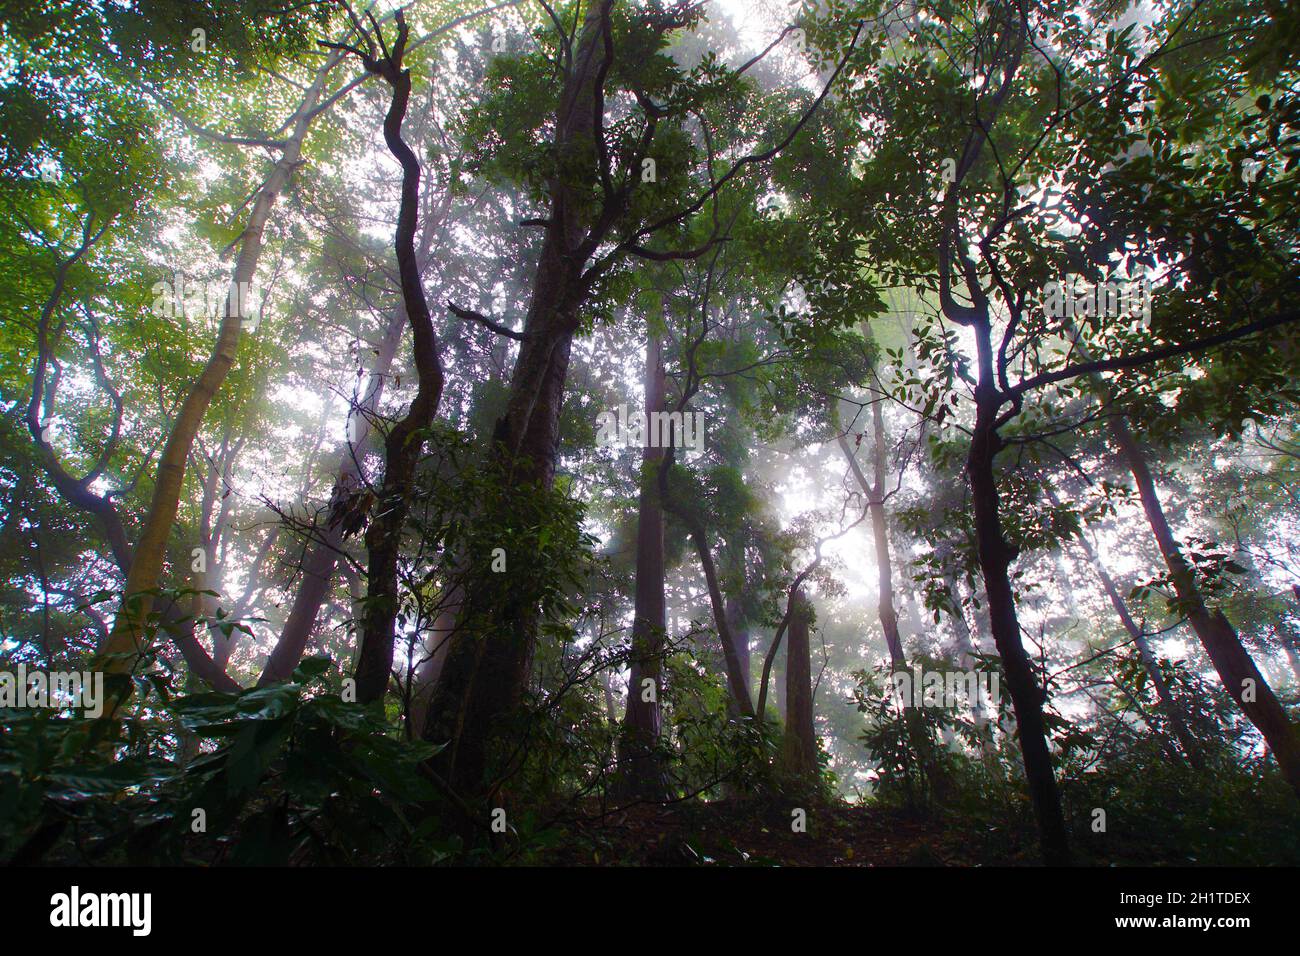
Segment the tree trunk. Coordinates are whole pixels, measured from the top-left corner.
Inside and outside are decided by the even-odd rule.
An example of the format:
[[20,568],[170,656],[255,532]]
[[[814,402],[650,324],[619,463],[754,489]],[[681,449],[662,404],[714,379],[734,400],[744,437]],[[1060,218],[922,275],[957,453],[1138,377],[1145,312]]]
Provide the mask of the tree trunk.
[[414,361],[418,379],[417,393],[405,415],[386,435],[384,478],[365,538],[368,555],[367,586],[360,651],[356,671],[358,703],[381,701],[388,687],[393,662],[396,620],[399,606],[398,567],[401,537],[409,509],[416,469],[428,429],[438,412],[444,381],[437,338],[430,316],[414,244],[417,227],[421,168],[413,150],[403,141],[401,129],[411,90],[410,72],[400,64],[408,30],[401,10],[394,14],[400,31],[392,56],[382,62],[379,71],[392,87],[392,99],[382,127],[386,144],[403,169],[401,196],[394,244],[404,307],[412,330]]
[[[886,440],[881,401],[872,402],[873,425],[873,482],[868,482],[857,461],[856,455],[843,434],[837,440],[868,503],[871,520],[878,580],[878,613],[890,658],[891,674],[906,673],[907,669],[897,611],[893,599],[892,561],[885,510]],[[902,715],[912,749],[923,767],[937,798],[942,798],[948,791],[943,776],[934,760],[925,732],[923,719],[916,705],[921,688],[913,688],[912,701],[904,710]]]
[[[1197,770],[1203,767],[1199,747],[1190,731],[1182,708],[1160,670],[1155,656],[1145,635],[1132,616],[1125,600],[1085,534],[1081,531],[1079,537],[1080,545],[1099,578],[1113,608],[1138,650],[1140,658],[1154,686],[1161,709],[1189,764]],[[1059,504],[1054,492],[1048,491],[1053,504]]]
[[409,679],[411,683],[408,723],[413,737],[420,737],[427,721],[430,702],[454,639],[458,617],[463,599],[463,590],[459,584],[455,584],[439,598],[439,609],[432,627],[421,644],[422,659],[417,663]]
[[[291,131],[280,157],[255,200],[242,241],[214,351],[184,401],[170,431],[160,459],[153,494],[125,584],[123,602],[107,642],[99,649],[104,671],[123,675],[133,671],[148,642],[147,623],[153,600],[153,591],[159,586],[167,543],[177,514],[187,458],[207,409],[235,361],[243,319],[233,304],[243,302],[242,290],[252,285],[263,244],[263,235],[272,207],[287,184],[301,154],[301,149],[326,79],[342,55],[333,52],[320,67],[295,114]],[[105,712],[110,715],[116,711],[116,705]]]
[[[511,380],[506,413],[497,424],[492,455],[517,487],[545,492],[552,488],[562,401],[572,340],[580,324],[579,309],[587,294],[581,279],[586,257],[577,254],[585,241],[590,245],[588,215],[573,186],[558,176],[550,182],[551,209],[533,282],[533,294]],[[425,739],[448,744],[434,759],[433,768],[460,793],[481,793],[488,781],[489,762],[506,728],[502,724],[520,705],[531,669],[538,613],[537,603],[522,593],[501,606],[492,608],[480,639],[454,641],[429,710]],[[595,116],[603,98],[597,83],[604,70],[601,39],[609,20],[612,3],[590,3],[557,109],[554,143],[563,168],[597,170]],[[466,614],[486,614],[469,582]]]
[[[668,794],[662,763],[656,754],[661,728],[662,667],[666,626],[664,532],[661,471],[664,466],[665,450],[648,442],[642,450],[637,533],[632,653],[627,700],[618,754],[619,786],[624,796],[647,800],[661,800]],[[659,336],[652,332],[648,336],[644,381],[646,422],[665,409],[665,373]]]
[[[1285,623],[1279,630],[1286,654],[1297,683],[1300,684],[1300,642],[1297,638],[1297,634],[1293,626]],[[1300,602],[1300,585],[1293,585],[1292,592],[1297,602]]]
[[1015,556],[1003,533],[994,462],[1003,445],[995,425],[1002,402],[995,385],[989,323],[986,313],[973,323],[981,363],[976,393],[977,413],[966,468],[971,487],[978,557],[985,586],[992,635],[1002,661],[1006,683],[1015,713],[1027,783],[1037,819],[1043,860],[1049,865],[1067,865],[1070,860],[1066,830],[1048,743],[1044,715],[1045,694],[1022,642],[1009,569]]
[[406,308],[400,302],[391,314],[377,353],[364,396],[348,416],[349,440],[341,452],[329,510],[324,521],[317,520],[300,565],[301,579],[280,636],[259,678],[259,687],[287,680],[303,656],[320,610],[333,584],[336,567],[345,542],[345,529],[335,509],[362,492],[364,484],[361,464],[371,447],[373,432],[370,422],[378,407],[407,322]]
[[[724,607],[724,615],[735,651],[738,682],[745,688],[747,699],[750,695],[751,672],[748,623],[745,617],[741,600],[736,595],[728,595]],[[727,647],[724,643],[724,654]]]
[[741,716],[750,717],[754,716],[754,706],[750,692],[747,639],[742,647],[741,638],[733,631],[729,614],[730,602],[724,600],[716,569],[708,543],[703,523],[697,519],[688,518],[691,534],[706,582],[713,616],[723,650],[726,673],[733,707]]
[[782,748],[782,765],[786,773],[807,785],[815,785],[818,771],[818,752],[813,710],[809,629],[810,605],[801,588],[796,592],[795,607],[789,624],[786,648],[786,709]]
[[[946,587],[953,604],[953,611],[950,617],[953,628],[955,649],[960,667],[968,671],[974,668],[977,649],[971,629],[965,617],[963,605],[955,575],[948,571],[944,577]],[[972,718],[978,737],[981,756],[987,759],[994,755],[994,744],[991,720],[996,720],[997,713],[989,714],[978,698],[972,701]]]
[[1110,418],[1111,436],[1135,479],[1147,519],[1170,574],[1180,613],[1184,614],[1206,650],[1228,693],[1260,732],[1272,752],[1287,783],[1300,795],[1300,736],[1231,625],[1221,610],[1208,608],[1195,581],[1194,571],[1185,559],[1169,525],[1144,456],[1123,416],[1116,415]]

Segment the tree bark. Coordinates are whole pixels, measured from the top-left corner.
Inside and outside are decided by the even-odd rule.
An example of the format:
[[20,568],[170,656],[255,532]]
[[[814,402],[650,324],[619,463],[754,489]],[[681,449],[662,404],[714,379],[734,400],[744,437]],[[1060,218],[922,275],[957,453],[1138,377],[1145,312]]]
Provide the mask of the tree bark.
[[1044,861],[1050,865],[1067,865],[1070,860],[1066,830],[1044,722],[1045,694],[1022,642],[1009,569],[1015,555],[1004,537],[994,462],[1003,445],[995,424],[1003,402],[995,386],[989,319],[986,312],[974,321],[980,368],[976,392],[977,414],[967,461],[967,471],[971,487],[978,557],[985,586],[992,634],[1001,659],[1016,718],[1027,783],[1035,811]]
[[708,543],[703,523],[695,519],[690,519],[690,530],[705,579],[713,615],[723,652],[729,691],[733,706],[740,715],[746,717],[754,717],[754,707],[750,691],[747,640],[742,647],[741,638],[732,630],[732,622],[729,612],[732,602],[724,600],[716,569]]
[[[738,683],[745,688],[745,697],[751,697],[750,690],[751,671],[748,623],[745,616],[741,599],[732,593],[725,598],[724,615],[735,651]],[[728,674],[729,681],[733,678]]]

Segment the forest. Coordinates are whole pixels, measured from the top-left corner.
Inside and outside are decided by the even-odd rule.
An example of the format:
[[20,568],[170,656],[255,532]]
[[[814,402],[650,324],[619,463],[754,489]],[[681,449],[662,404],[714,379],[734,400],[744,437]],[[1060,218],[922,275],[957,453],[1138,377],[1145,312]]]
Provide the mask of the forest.
[[23,866],[932,867],[1274,867],[1300,864],[1300,4],[1260,0],[8,0],[0,6],[0,737],[0,861]]

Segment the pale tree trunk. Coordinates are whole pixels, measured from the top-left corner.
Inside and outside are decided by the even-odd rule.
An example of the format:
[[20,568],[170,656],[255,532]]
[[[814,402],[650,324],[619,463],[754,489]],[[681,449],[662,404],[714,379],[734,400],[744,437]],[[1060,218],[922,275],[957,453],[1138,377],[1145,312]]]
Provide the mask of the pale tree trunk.
[[1297,683],[1300,683],[1300,653],[1297,652],[1296,643],[1293,638],[1284,637],[1284,647],[1288,660]]
[[602,672],[601,680],[608,722],[611,729],[616,731],[619,725],[618,712],[612,686],[612,674],[607,670]]
[[[975,655],[978,651],[973,635],[965,616],[963,604],[955,575],[948,571],[944,577],[945,585],[953,604],[953,611],[950,617],[953,628],[955,648],[957,652],[959,666],[968,672],[975,667]],[[978,697],[972,703],[972,719],[978,738],[981,756],[987,760],[994,755],[992,727],[991,719],[996,719],[996,713],[989,714]]]
[[[273,527],[267,533],[255,557],[242,594],[236,603],[232,615],[236,620],[242,620],[248,613],[253,604],[254,596],[263,592],[264,588],[259,587],[265,565],[279,537],[280,527]],[[224,671],[228,669],[236,644],[235,635],[237,631],[232,633],[232,639],[223,641],[214,647],[214,662]]]
[[[749,626],[744,609],[744,598],[747,585],[742,533],[737,532],[735,540],[727,539],[720,543],[725,550],[730,588],[718,590],[726,595],[722,610],[723,620],[726,626],[724,635],[722,626],[718,625],[720,641],[723,649],[729,687],[732,691],[730,701],[732,717],[753,716],[749,638]],[[743,695],[737,695],[736,689],[743,689]]]
[[408,723],[413,736],[419,737],[427,720],[430,702],[455,636],[457,622],[463,600],[463,588],[457,583],[452,585],[439,597],[439,605],[434,623],[421,642],[421,658],[417,663],[411,676],[410,701]]
[[745,618],[741,600],[733,595],[729,595],[725,601],[724,614],[736,653],[736,668],[739,682],[745,689],[748,698],[751,675],[748,623]]
[[[1139,657],[1156,691],[1160,708],[1181,748],[1184,757],[1192,767],[1199,768],[1203,767],[1199,747],[1190,731],[1184,710],[1172,691],[1159,668],[1157,659],[1144,632],[1134,619],[1119,589],[1104,565],[1085,532],[1081,530],[1078,536],[1080,546],[1101,582],[1108,599],[1139,653]],[[1059,507],[1060,501],[1054,490],[1049,487],[1046,495],[1053,506]]]
[[[1145,634],[1134,619],[1120,591],[1085,534],[1081,532],[1079,536],[1080,545],[1102,584],[1109,601],[1138,650],[1140,659],[1155,689],[1160,707],[1189,764],[1198,770],[1203,766],[1198,745],[1189,728],[1186,716],[1180,703],[1174,695],[1159,667],[1156,657]],[[1054,493],[1048,493],[1054,504],[1058,503]]]
[[[886,437],[881,400],[872,402],[873,430],[873,479],[870,483],[858,464],[855,453],[844,435],[838,435],[838,443],[863,494],[867,500],[871,519],[878,581],[878,613],[890,658],[891,673],[907,673],[907,667],[895,604],[891,553],[885,509],[886,453]],[[925,732],[923,719],[916,705],[920,688],[913,688],[912,702],[904,708],[903,717],[912,749],[920,760],[937,798],[942,799],[947,793],[946,782],[933,757]]]
[[327,77],[341,57],[335,52],[321,65],[297,110],[281,156],[256,197],[245,230],[213,353],[186,397],[169,434],[160,459],[149,510],[144,521],[124,589],[123,603],[108,640],[99,650],[105,671],[121,675],[132,672],[148,645],[147,622],[153,602],[152,591],[160,585],[166,546],[177,515],[187,459],[207,409],[235,361],[243,320],[235,304],[244,301],[240,291],[252,285],[263,244],[263,236],[270,212],[300,159],[302,145]]
[[[1293,626],[1284,624],[1283,628],[1279,628],[1280,633],[1288,659],[1297,683],[1300,684],[1300,641]],[[1300,603],[1300,585],[1293,585],[1292,592],[1297,602]]]
[[391,314],[379,346],[365,391],[347,418],[348,441],[341,452],[329,510],[324,521],[317,521],[308,542],[300,567],[301,579],[282,631],[259,679],[259,687],[287,680],[304,655],[320,611],[333,584],[336,568],[345,543],[345,526],[340,509],[362,492],[364,483],[361,465],[373,444],[371,420],[377,411],[407,320],[406,309],[400,303]]

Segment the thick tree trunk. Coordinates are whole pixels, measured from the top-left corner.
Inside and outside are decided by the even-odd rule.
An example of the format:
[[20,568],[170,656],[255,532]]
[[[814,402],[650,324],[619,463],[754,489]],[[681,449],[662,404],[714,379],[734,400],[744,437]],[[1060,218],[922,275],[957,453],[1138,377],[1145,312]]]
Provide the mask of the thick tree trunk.
[[986,313],[974,321],[980,368],[976,394],[977,413],[966,466],[971,488],[978,557],[985,586],[992,636],[1002,660],[1005,681],[1013,703],[1027,783],[1037,819],[1043,860],[1050,865],[1067,865],[1070,860],[1066,830],[1049,748],[1044,717],[1045,694],[1022,642],[1009,569],[1015,555],[1004,537],[994,462],[1003,445],[995,424],[1003,402],[996,389],[989,322]]
[[[648,442],[642,451],[638,510],[632,652],[627,700],[618,753],[619,788],[623,796],[656,801],[668,795],[663,766],[656,753],[661,729],[662,666],[666,625],[664,532],[661,471],[664,466],[665,450]],[[651,332],[648,338],[644,379],[646,422],[665,409],[665,373],[659,337]]]
[[814,721],[809,633],[809,603],[801,588],[796,593],[795,607],[789,624],[786,648],[785,722],[782,746],[782,766],[786,773],[808,785],[815,785],[818,771],[818,752]]
[[1221,678],[1224,688],[1260,732],[1273,754],[1285,779],[1300,797],[1300,735],[1240,640],[1236,631],[1220,610],[1209,610],[1195,581],[1194,571],[1185,559],[1169,525],[1144,456],[1123,417],[1116,415],[1109,420],[1112,438],[1134,477],[1147,519],[1170,574],[1180,613],[1185,614]]
[[107,642],[99,649],[103,669],[112,674],[132,673],[141,654],[148,648],[147,622],[153,602],[153,591],[160,583],[167,543],[176,519],[187,458],[205,414],[235,360],[243,319],[234,305],[243,301],[241,290],[252,284],[263,245],[263,234],[271,211],[299,161],[302,146],[327,77],[341,57],[335,52],[319,68],[298,109],[282,154],[255,200],[242,241],[214,351],[186,397],[169,434],[160,459],[149,510],[144,521],[124,588],[124,600]]
[[[586,257],[577,253],[587,237],[589,215],[572,185],[558,177],[550,183],[551,207],[533,285],[533,295],[511,381],[506,413],[497,425],[493,455],[515,485],[528,493],[549,492],[553,482],[562,401],[572,340],[580,323],[579,309],[587,294],[581,280]],[[487,622],[473,640],[454,640],[430,707],[425,739],[448,744],[433,760],[433,767],[457,792],[479,795],[488,785],[489,769],[489,765],[511,718],[521,703],[531,669],[538,614],[536,600],[520,593],[504,605],[487,609],[474,596],[475,582],[467,583],[467,615],[483,615]],[[597,81],[603,70],[602,38],[613,4],[596,2],[589,5],[556,113],[555,147],[564,168],[597,170],[595,115],[602,97]]]

